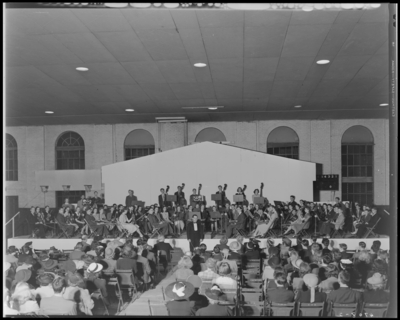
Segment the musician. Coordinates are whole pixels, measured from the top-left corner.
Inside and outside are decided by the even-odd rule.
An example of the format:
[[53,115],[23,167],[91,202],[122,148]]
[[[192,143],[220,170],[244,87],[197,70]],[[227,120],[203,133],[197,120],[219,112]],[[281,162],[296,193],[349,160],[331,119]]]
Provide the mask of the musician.
[[152,207],[154,211],[154,215],[157,217],[158,221],[164,221],[162,217],[161,218],[160,209],[157,205],[154,206],[152,206]]
[[339,197],[335,197],[336,206],[340,206],[341,207],[343,212],[345,211],[346,207],[344,203],[340,201],[340,198]]
[[367,215],[365,219],[362,222],[362,223],[357,226],[358,230],[357,229],[356,234],[358,238],[362,238],[366,232],[368,227],[373,227],[377,222],[380,217],[381,216],[377,214],[377,209],[376,207],[372,207],[372,211],[370,215]]
[[252,232],[251,237],[256,237],[263,236],[268,232],[269,228],[267,225],[267,223],[265,221],[266,217],[264,215],[260,217],[258,222],[257,223],[257,228]]
[[73,205],[69,203],[69,198],[65,198],[65,202],[62,206],[62,208],[66,209],[64,208],[68,207],[71,209],[69,210],[74,210],[74,206]]
[[167,207],[165,206],[163,207],[162,208],[163,211],[161,212],[161,216],[163,220],[169,223],[173,224],[173,223],[169,218],[169,212],[167,211]]
[[361,225],[369,221],[371,217],[371,212],[368,206],[366,205],[363,206],[363,210],[361,213],[360,217],[355,221],[353,223],[355,230],[355,231],[350,234],[354,234],[353,235],[357,233],[358,229],[358,225]]
[[88,209],[87,209],[85,218],[89,226],[92,231],[101,235],[105,238],[106,237],[109,235],[109,232],[107,228],[103,222],[97,222],[92,214],[92,210],[90,208]]
[[249,208],[245,205],[243,205],[243,211],[247,218],[246,221],[246,226],[249,231],[252,231],[253,227],[254,223],[255,225],[255,221],[254,217],[248,209]]
[[114,229],[115,225],[115,224],[108,220],[104,208],[100,208],[99,211],[99,220],[105,224],[109,231],[112,231]]
[[182,188],[183,187],[179,186],[177,187],[178,191],[174,194],[177,198],[177,203],[176,201],[175,206],[182,205],[184,205],[186,203],[184,191],[183,193]]
[[235,232],[235,231],[242,230],[244,231],[245,230],[246,220],[246,216],[242,211],[241,207],[239,207],[235,210],[237,211],[239,215],[237,221],[235,225],[229,225],[227,229],[227,232],[226,237],[230,239]]
[[134,206],[132,203],[128,206],[127,217],[129,219],[133,219],[131,218],[135,219],[135,215]]
[[211,230],[213,233],[213,231],[217,232],[218,230],[218,221],[221,220],[221,215],[219,211],[218,212],[216,206],[214,206],[213,205],[212,210],[210,213]]
[[[294,232],[294,236],[296,236],[298,232],[300,232],[306,224],[307,222],[311,217],[310,212],[308,207],[305,207],[304,210],[304,216],[301,210],[298,210],[298,219],[294,222],[292,222],[290,226],[284,234],[285,235],[287,235],[292,229]],[[296,208],[299,208],[299,205],[296,205]]]
[[278,214],[275,208],[271,205],[269,205],[267,209],[267,215],[269,220],[266,226],[266,229],[268,232],[271,227],[272,227],[275,220],[278,219]]
[[202,241],[203,241],[204,237],[203,227],[201,223],[198,223],[198,218],[197,214],[194,214],[192,220],[187,226],[187,238],[190,243],[190,248],[193,253],[194,249],[194,248],[198,247]]
[[137,197],[135,196],[134,195],[134,191],[132,190],[128,190],[128,196],[126,196],[125,205],[128,208],[132,203],[132,201],[137,201]]
[[297,202],[295,200],[295,196],[293,195],[290,196],[290,202],[289,200],[288,205],[292,205],[293,209],[297,204]]
[[37,230],[38,228],[38,232],[36,233],[37,237],[41,238],[45,238],[45,235],[48,229],[46,225],[46,223],[45,218],[40,209],[40,207],[36,207],[35,209],[35,213],[37,220],[37,222],[35,222],[36,228]]
[[172,218],[171,216],[173,222],[177,229],[178,233],[179,237],[180,236],[184,229],[185,224],[184,222],[186,214],[182,209],[180,206],[179,206],[174,209],[177,210],[173,213]]
[[140,231],[139,226],[133,223],[132,222],[132,218],[130,219],[127,218],[127,213],[128,211],[125,207],[124,209],[118,220],[119,224],[119,226],[127,231],[128,231],[128,236],[132,236],[136,231],[138,233],[140,237],[143,237],[143,235]]
[[319,233],[327,235],[325,237],[329,238],[332,231],[334,229],[338,230],[343,228],[344,223],[345,219],[342,207],[340,206],[336,207],[335,205],[334,211],[336,211],[337,215],[337,217],[334,222],[330,219],[329,222],[323,224]]
[[51,211],[50,212],[50,207],[47,205],[45,208],[44,213],[45,219],[47,223],[51,223],[54,222],[54,217]]
[[58,213],[56,217],[56,220],[57,222],[64,231],[69,237],[72,237],[74,233],[74,226],[67,224],[67,221],[65,216],[65,212],[63,208],[60,208]]
[[201,201],[199,201],[199,195],[197,194],[197,190],[195,189],[192,190],[192,195],[190,195],[190,197],[189,201],[191,206],[193,207],[197,207],[196,205],[200,204]]
[[327,214],[325,215],[326,214],[320,215],[322,216],[317,219],[319,219],[321,223],[320,228],[320,233],[324,235],[325,234],[329,232],[330,228],[330,224],[333,220],[334,221],[336,214],[331,203],[326,206],[327,208]]
[[77,213],[76,211],[77,218],[76,216],[75,223],[76,223],[81,227],[82,227],[81,231],[81,235],[87,234],[88,232],[88,228],[85,224],[87,223],[84,220],[85,216],[85,213],[82,209],[82,212],[78,206],[77,208]]
[[167,193],[166,195],[165,190],[166,189],[162,188],[160,190],[161,193],[158,197],[158,202],[160,207],[169,206],[171,206],[171,203],[169,202],[167,202]]
[[104,200],[100,197],[98,197],[98,193],[96,190],[94,193],[94,197],[91,198],[91,205],[97,207],[97,205],[102,203],[103,201]]
[[77,209],[78,207],[82,209],[83,209],[86,204],[87,204],[87,200],[85,199],[85,195],[82,194],[80,199],[77,203]]
[[190,222],[191,221],[194,214],[195,214],[197,213],[193,211],[193,207],[190,205],[189,204],[186,214],[186,218],[187,222]]
[[206,231],[206,226],[208,230],[209,228],[208,229],[209,222],[209,213],[207,209],[206,209],[204,204],[203,203],[200,207],[199,215],[199,219],[202,223],[204,232]]
[[243,204],[246,198],[245,194],[244,193],[242,188],[240,187],[238,188],[237,189],[237,193],[234,195],[243,195],[243,197],[244,201],[243,202],[236,202],[236,205],[243,205]]
[[155,210],[152,208],[150,208],[148,212],[148,216],[147,217],[150,223],[153,227],[160,228],[160,234],[164,235],[165,236],[169,234],[172,234],[173,232],[172,228],[169,223],[165,221],[161,221],[155,214]]
[[64,216],[66,217],[66,221],[68,225],[73,225],[75,229],[75,231],[77,231],[79,227],[79,225],[75,223],[75,217],[74,213],[70,211],[69,207],[66,207],[64,210]]
[[195,208],[192,210],[195,212],[200,212],[200,204],[199,203],[195,203]]
[[345,205],[344,215],[345,217],[345,222],[343,227],[343,231],[347,233],[348,232],[352,232],[353,223],[353,219],[352,215],[350,211],[349,204],[349,202],[346,202]]
[[355,205],[355,213],[353,215],[353,219],[356,220],[360,218],[362,213],[361,207],[360,207],[359,203],[356,202]]
[[217,200],[216,203],[216,204],[219,209],[219,206],[225,207],[226,203],[225,198],[226,200],[226,194],[221,185],[218,186],[218,192],[217,190],[216,194],[221,194],[221,200]]

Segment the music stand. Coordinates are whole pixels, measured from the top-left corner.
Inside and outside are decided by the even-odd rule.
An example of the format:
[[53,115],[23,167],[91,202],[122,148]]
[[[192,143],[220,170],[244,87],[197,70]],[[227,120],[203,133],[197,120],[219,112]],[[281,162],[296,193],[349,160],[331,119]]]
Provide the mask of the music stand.
[[133,206],[137,205],[139,208],[139,206],[143,207],[145,206],[145,202],[141,201],[132,201],[131,204]]
[[221,201],[222,199],[222,195],[220,194],[212,194],[211,196],[211,200],[216,201]]
[[262,197],[254,197],[254,203],[257,204],[264,204],[264,199],[266,198]]
[[166,200],[166,201],[171,202],[176,202],[177,200],[177,196],[175,195],[167,195]]
[[278,205],[282,207],[283,208],[285,204],[283,203],[285,202],[279,201],[274,201],[275,206],[279,206]]
[[243,202],[244,200],[244,199],[243,195],[234,195],[233,198],[233,202],[237,203],[238,202]]

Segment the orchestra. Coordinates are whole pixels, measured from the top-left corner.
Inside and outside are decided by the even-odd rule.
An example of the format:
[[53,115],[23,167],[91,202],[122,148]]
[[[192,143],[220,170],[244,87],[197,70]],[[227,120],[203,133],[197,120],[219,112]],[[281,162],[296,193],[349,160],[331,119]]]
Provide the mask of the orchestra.
[[218,234],[229,236],[242,235],[264,237],[271,228],[277,228],[281,236],[290,235],[290,231],[294,231],[296,236],[305,226],[309,226],[309,235],[324,235],[328,237],[332,231],[339,228],[351,232],[355,236],[362,225],[363,231],[372,215],[369,207],[365,204],[362,209],[358,203],[351,204],[342,202],[337,197],[334,203],[314,203],[302,200],[296,201],[295,195],[291,195],[289,202],[276,201],[274,206],[263,194],[264,183],[252,192],[252,204],[248,201],[245,193],[247,186],[238,187],[235,195],[242,195],[244,200],[230,202],[226,193],[228,185],[224,184],[218,185],[215,195],[221,195],[212,198],[216,205],[206,206],[205,196],[201,194],[202,184],[193,189],[187,203],[184,191],[185,183],[181,183],[172,197],[168,195],[170,185],[160,189],[160,193],[156,204],[148,206],[139,201],[133,190],[129,190],[124,204],[103,205],[102,199],[96,196],[86,199],[83,194],[76,205],[70,203],[67,197],[57,215],[53,216],[53,210],[48,205],[43,209],[31,207],[31,215],[26,218],[30,232],[30,237],[40,237],[53,236],[61,231],[69,236],[96,234],[105,237],[117,237],[123,235],[134,237],[151,236],[155,230],[168,237],[179,237],[186,231],[189,224],[193,222],[193,215],[197,216],[197,221],[204,232],[211,232],[211,238]]

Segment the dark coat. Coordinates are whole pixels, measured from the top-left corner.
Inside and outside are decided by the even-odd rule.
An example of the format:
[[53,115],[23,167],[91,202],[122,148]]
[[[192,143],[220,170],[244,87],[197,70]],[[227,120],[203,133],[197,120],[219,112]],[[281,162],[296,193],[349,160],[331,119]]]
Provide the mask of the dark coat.
[[191,240],[191,245],[194,247],[198,247],[200,244],[201,240],[205,239],[204,238],[203,226],[202,226],[201,222],[197,222],[197,227],[198,231],[194,231],[194,224],[193,222],[189,222],[187,226],[187,239],[190,240]]

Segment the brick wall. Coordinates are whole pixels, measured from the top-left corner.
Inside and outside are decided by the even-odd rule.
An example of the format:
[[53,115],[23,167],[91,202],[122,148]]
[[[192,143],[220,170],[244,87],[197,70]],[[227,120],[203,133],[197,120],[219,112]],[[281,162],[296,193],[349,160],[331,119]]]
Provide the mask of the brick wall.
[[[6,195],[19,195],[19,206],[43,205],[45,200],[49,206],[55,206],[55,192],[49,192],[45,195],[46,200],[40,191],[40,187],[35,185],[35,170],[55,170],[55,147],[58,136],[67,131],[74,131],[81,135],[85,143],[85,169],[100,169],[101,166],[124,160],[124,142],[127,135],[135,129],[143,129],[149,131],[154,139],[156,153],[160,147],[164,151],[184,146],[185,136],[185,124],[181,123],[147,123],[145,124],[85,125],[14,127],[7,127],[6,132],[10,134],[16,139],[18,146],[19,181],[10,181],[6,183]],[[368,128],[373,134],[375,143],[374,152],[374,193],[376,205],[387,205],[389,201],[389,134],[388,121],[383,119],[361,119],[357,120],[273,121],[188,123],[187,135],[188,143],[194,142],[199,132],[207,127],[213,127],[222,131],[228,141],[237,146],[259,151],[266,152],[268,136],[272,130],[280,126],[286,126],[291,128],[297,133],[300,143],[300,160],[323,163],[323,174],[341,174],[341,139],[345,130],[354,125],[362,125]],[[332,199],[333,193],[325,190],[321,195],[321,201],[328,201]],[[340,191],[335,195],[341,197]]]

